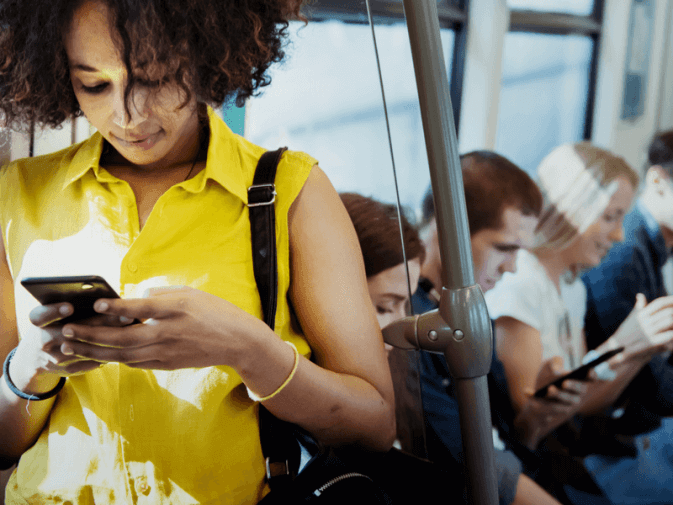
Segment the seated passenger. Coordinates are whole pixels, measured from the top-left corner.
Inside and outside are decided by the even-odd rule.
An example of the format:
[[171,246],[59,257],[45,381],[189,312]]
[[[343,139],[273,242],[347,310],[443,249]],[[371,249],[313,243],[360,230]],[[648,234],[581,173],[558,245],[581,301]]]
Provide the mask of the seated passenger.
[[[658,303],[666,303],[663,270],[673,244],[673,130],[656,134],[649,147],[648,158],[650,167],[646,171],[642,192],[633,209],[624,219],[625,240],[612,248],[600,265],[583,274],[582,278],[587,290],[587,303],[585,326],[587,346],[591,349],[601,344],[612,335],[628,316],[640,296],[649,301],[661,298]],[[621,437],[645,433],[632,442],[641,455],[637,458],[623,459],[618,474],[615,465],[607,465],[597,457],[588,459],[587,466],[595,470],[597,483],[603,483],[608,494],[614,493],[622,501],[628,496],[635,503],[641,503],[642,496],[652,497],[664,483],[673,488],[673,473],[664,470],[671,467],[669,454],[673,454],[673,419],[662,418],[673,415],[673,366],[668,354],[655,356],[630,384],[625,396],[629,400],[617,418],[607,417],[601,426],[601,430]],[[657,471],[645,471],[642,465],[645,458],[649,460],[649,468]],[[624,475],[640,475],[636,482]],[[669,494],[668,501],[673,501]]]
[[[417,232],[402,214],[403,242],[400,237],[400,226],[396,207],[355,193],[341,193],[341,198],[350,216],[357,234],[364,261],[370,299],[376,311],[381,328],[406,315],[410,291],[416,288],[425,251]],[[463,503],[463,480],[461,468],[457,465],[432,465],[423,460],[406,457],[400,452],[391,451],[384,461],[380,461],[371,466],[379,465],[385,473],[385,483],[395,482],[397,487],[393,489],[396,503],[430,503],[436,501],[438,492],[442,494],[442,501],[456,504]],[[414,408],[421,398],[408,398],[414,393],[402,387],[395,391],[397,408]],[[403,243],[406,254],[409,277],[404,262]],[[392,377],[403,382],[406,377]],[[422,407],[418,404],[418,414],[422,413]],[[404,372],[400,369],[392,372]],[[358,454],[358,459],[362,458],[362,454]]]
[[363,256],[369,294],[376,311],[379,324],[381,328],[407,315],[407,305],[409,301],[409,286],[414,291],[418,284],[421,268],[425,255],[425,250],[416,230],[402,214],[402,227],[404,250],[406,254],[409,276],[405,267],[397,208],[393,205],[383,203],[355,193],[341,193],[340,196],[353,223]]
[[[462,156],[461,161],[476,281],[484,291],[491,289],[505,271],[513,271],[516,254],[520,248],[529,246],[542,204],[542,194],[527,174],[503,157],[489,151],[477,151]],[[488,377],[490,398],[494,424],[506,439],[522,439],[526,446],[534,447],[539,439],[572,415],[584,386],[574,381],[565,381],[563,390],[551,389],[549,394],[555,401],[531,398],[516,419],[510,404],[501,364],[494,355],[491,372]],[[444,356],[422,352],[423,369],[422,373],[423,405],[428,427],[428,452],[433,461],[459,460],[463,457],[457,404]],[[413,298],[414,307],[418,313],[437,308],[442,270],[432,194],[428,192],[423,203],[424,226],[423,231],[426,248],[426,257],[421,270],[421,283]],[[496,465],[498,472],[500,504],[557,503],[553,498],[522,472],[522,464],[511,451],[496,450]],[[562,373],[556,361],[549,360],[545,371],[540,374],[539,385],[545,385]]]
[[[637,296],[641,294],[648,301],[667,296],[662,269],[669,256],[669,252],[673,247],[673,131],[656,134],[649,148],[649,167],[646,174],[641,195],[637,200],[633,210],[624,218],[624,228],[625,240],[612,248],[601,264],[584,273],[582,277],[587,293],[587,307],[585,319],[585,331],[588,348],[595,348],[609,338],[625,320],[635,305]],[[660,381],[658,387],[643,388],[642,393],[650,393],[654,396],[668,398],[662,414],[673,415],[673,368],[656,356],[650,366],[667,375],[668,380]]]
[[[546,201],[536,232],[538,242],[532,252],[523,250],[518,253],[516,272],[505,274],[500,282],[486,296],[490,314],[495,320],[498,357],[503,363],[514,407],[518,412],[525,404],[528,392],[536,387],[536,379],[544,360],[556,355],[562,356],[565,368],[574,369],[580,365],[587,352],[583,329],[586,304],[586,291],[578,276],[582,270],[598,265],[614,243],[623,240],[622,221],[631,204],[638,182],[638,176],[624,160],[587,143],[560,146],[543,160],[538,170],[541,185]],[[646,306],[642,300],[628,318],[607,341],[596,349],[600,352],[624,345],[627,350],[609,362],[614,380],[588,382],[577,412],[589,419],[612,409],[630,382],[655,354],[670,344],[669,328],[658,322],[671,311],[653,304]],[[580,425],[574,437],[555,440],[555,445],[572,456],[582,457],[597,449],[597,437],[587,437]]]

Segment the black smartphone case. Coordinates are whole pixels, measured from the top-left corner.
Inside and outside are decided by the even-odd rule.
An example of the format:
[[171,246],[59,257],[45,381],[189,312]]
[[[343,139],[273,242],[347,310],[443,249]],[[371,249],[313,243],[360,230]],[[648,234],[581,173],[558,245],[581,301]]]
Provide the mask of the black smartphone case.
[[575,380],[586,380],[587,377],[591,369],[604,362],[623,351],[625,347],[619,347],[619,348],[608,351],[598,357],[590,362],[580,367],[536,391],[534,397],[542,398],[546,396],[548,388],[553,385],[558,388],[561,388],[562,383],[566,380],[572,379]]
[[72,303],[74,310],[73,314],[59,321],[59,325],[90,318],[97,314],[93,308],[94,302],[101,298],[119,298],[119,296],[101,276],[73,276],[71,277],[49,277],[27,278],[20,281],[23,286],[43,305],[66,302]]

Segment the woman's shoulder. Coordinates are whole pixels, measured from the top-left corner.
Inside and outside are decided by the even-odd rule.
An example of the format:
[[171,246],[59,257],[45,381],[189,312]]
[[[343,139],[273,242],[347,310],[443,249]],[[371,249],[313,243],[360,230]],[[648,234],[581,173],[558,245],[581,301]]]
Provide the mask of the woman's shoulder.
[[[282,155],[277,166],[275,182],[277,196],[276,201],[278,207],[289,207],[297,197],[304,186],[313,167],[317,164],[317,160],[306,153],[299,151],[286,150]],[[237,152],[241,167],[243,179],[247,188],[252,185],[259,160],[267,150],[241,137],[236,135]]]
[[317,165],[317,160],[306,153],[298,151],[292,151],[288,150],[283,155],[279,164],[276,181],[277,191],[287,191],[291,196],[292,202],[304,186],[310,174],[313,167]]
[[[0,171],[0,188],[10,187],[15,189],[22,188],[29,192],[37,191],[41,188],[48,189],[51,184],[58,184],[59,181],[64,182],[70,172],[77,169],[78,162],[82,169],[87,168],[93,159],[93,152],[99,139],[92,137],[84,141],[67,147],[55,152],[37,156],[17,159],[4,166]],[[7,195],[7,191],[3,191],[3,197]]]
[[[225,157],[234,157],[239,162],[243,182],[248,188],[252,183],[259,160],[267,149],[258,145],[243,137],[232,132],[220,117],[210,110],[210,124],[211,132],[218,147],[218,153]],[[317,165],[317,160],[306,153],[299,151],[287,150],[282,155],[277,168],[275,182],[279,200],[290,196],[294,200],[306,181],[313,166]]]
[[[295,151],[289,149],[283,152],[278,164],[276,175],[276,185],[298,181],[305,182],[312,167],[317,164],[317,160],[305,152]],[[257,145],[242,137],[237,136],[239,153],[245,175],[246,181],[252,181],[259,160],[263,154],[272,149],[266,149]]]

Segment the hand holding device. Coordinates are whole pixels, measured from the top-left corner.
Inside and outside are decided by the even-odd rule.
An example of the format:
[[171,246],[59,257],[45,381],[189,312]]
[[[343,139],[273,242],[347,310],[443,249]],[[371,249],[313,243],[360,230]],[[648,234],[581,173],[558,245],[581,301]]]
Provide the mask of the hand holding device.
[[99,315],[93,308],[95,301],[101,298],[120,298],[112,287],[101,276],[70,276],[68,277],[46,277],[26,278],[21,280],[21,284],[43,305],[48,305],[66,302],[73,305],[74,313],[63,319],[59,320],[59,324],[66,324],[70,322],[80,321]]
[[62,347],[67,340],[62,333],[62,326],[68,322],[89,320],[86,323],[113,326],[125,325],[125,321],[96,313],[93,309],[94,302],[100,298],[119,298],[118,294],[111,288],[105,280],[97,276],[78,276],[74,277],[48,277],[23,279],[21,283],[42,305],[37,306],[28,314],[32,325],[20,342],[13,360],[12,379],[19,389],[27,389],[37,393],[51,390],[55,384],[54,376],[60,377],[85,373],[98,367],[103,363],[99,361],[63,354]]
[[37,368],[40,372],[62,376],[84,373],[100,366],[104,362],[71,355],[63,351],[63,345],[70,340],[62,334],[64,324],[75,322],[89,326],[119,327],[139,322],[117,316],[100,314],[93,309],[94,304],[99,298],[114,299],[121,299],[114,289],[100,276],[71,276],[69,277],[50,277],[28,278],[21,280],[22,285],[42,304],[35,307],[30,314],[30,321],[40,335],[27,335],[20,343],[16,358],[18,362],[23,362],[26,370],[33,370],[33,363],[38,363]]
[[623,351],[625,347],[619,347],[619,348],[608,351],[602,354],[595,359],[585,364],[539,389],[535,392],[534,396],[538,398],[544,398],[547,394],[548,389],[552,385],[561,390],[563,382],[567,380],[586,380],[588,375],[593,368]]
[[232,303],[216,295],[186,286],[168,286],[150,289],[144,298],[110,299],[106,305],[98,303],[98,314],[112,317],[143,320],[144,324],[120,327],[100,326],[73,323],[63,326],[63,334],[66,339],[65,349],[75,356],[102,362],[120,362],[136,368],[171,370],[186,368],[200,368],[217,365],[226,365],[238,370],[250,355],[248,351],[254,341],[251,336],[268,339],[278,352],[286,353],[287,347],[264,322]]

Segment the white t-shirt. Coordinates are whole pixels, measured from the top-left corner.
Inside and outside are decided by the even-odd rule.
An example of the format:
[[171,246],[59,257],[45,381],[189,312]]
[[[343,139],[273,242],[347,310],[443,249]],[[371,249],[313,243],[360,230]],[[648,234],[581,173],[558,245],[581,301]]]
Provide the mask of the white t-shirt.
[[518,252],[516,264],[517,269],[515,273],[505,273],[502,279],[485,296],[490,317],[494,320],[504,316],[512,317],[538,330],[540,334],[543,351],[542,359],[546,360],[554,356],[562,356],[565,368],[572,370],[580,365],[585,349],[582,333],[586,306],[586,289],[579,278],[570,283],[561,280],[561,295],[534,254],[524,250]]

